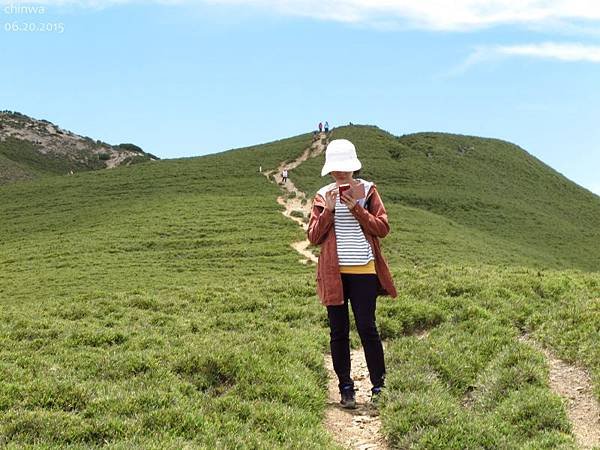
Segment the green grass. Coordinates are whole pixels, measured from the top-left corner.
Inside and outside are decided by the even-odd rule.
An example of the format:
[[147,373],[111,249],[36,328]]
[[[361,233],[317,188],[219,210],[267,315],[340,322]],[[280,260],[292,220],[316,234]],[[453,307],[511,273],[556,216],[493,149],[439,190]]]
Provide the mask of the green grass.
[[[383,301],[378,312],[380,325],[388,338],[388,388],[382,413],[384,429],[396,448],[576,448],[561,399],[549,391],[547,366],[542,355],[516,338],[525,330],[567,360],[583,363],[592,373],[596,396],[600,398],[600,352],[595,344],[598,339],[600,274],[575,271],[539,271],[528,269],[487,267],[469,268],[446,265],[433,269],[408,269],[394,273],[396,281],[406,287],[398,301]],[[429,338],[420,340],[408,333],[430,327]],[[403,316],[402,323],[395,319]]]
[[0,154],[0,185],[21,180],[25,180],[32,179],[33,175],[24,167],[12,160]]
[[[327,317],[315,294],[315,267],[301,265],[288,243],[305,238],[301,228],[283,216],[275,200],[281,190],[259,173],[300,155],[311,142],[310,133],[285,140],[204,157],[167,160],[65,177],[52,177],[0,186],[0,433],[0,445],[9,448],[336,448],[322,424],[326,400],[327,375],[321,359],[328,348]],[[600,354],[597,347],[600,318],[600,273],[584,271],[594,263],[578,243],[580,239],[557,206],[557,224],[566,223],[562,239],[569,244],[559,255],[542,235],[528,246],[511,231],[516,224],[485,225],[485,208],[469,216],[421,207],[401,199],[410,186],[394,183],[394,160],[389,153],[364,157],[366,178],[378,183],[389,211],[392,233],[382,241],[399,293],[398,299],[379,298],[378,324],[387,342],[388,389],[382,403],[383,429],[395,448],[575,448],[563,404],[549,389],[543,356],[515,339],[523,329],[567,359],[584,364],[592,372],[596,394],[600,399]],[[318,175],[319,162],[309,161],[289,173],[292,180],[310,193],[325,182]],[[373,135],[369,139],[387,149],[389,136],[375,128],[353,127],[346,131]],[[561,208],[595,204],[583,194]],[[506,221],[516,217],[499,198]],[[412,334],[427,329],[430,335],[421,341]],[[415,187],[415,199],[431,190]],[[532,241],[536,230],[526,229],[522,232]],[[359,345],[353,328],[352,344]]]
[[[363,166],[360,176],[377,184],[389,212],[393,231],[386,243],[396,255],[393,260],[406,263],[426,264],[438,261],[458,263],[484,263],[517,266],[522,264],[543,268],[577,268],[594,271],[600,271],[600,260],[591,249],[597,248],[600,241],[600,197],[578,186],[515,145],[500,140],[439,133],[422,133],[397,137],[375,127],[363,126],[335,128],[331,138],[347,138],[354,143]],[[332,180],[330,176],[320,177],[320,171],[325,159],[322,155],[302,164],[290,174],[296,186],[310,195]],[[460,148],[467,149],[465,154],[459,153]]]

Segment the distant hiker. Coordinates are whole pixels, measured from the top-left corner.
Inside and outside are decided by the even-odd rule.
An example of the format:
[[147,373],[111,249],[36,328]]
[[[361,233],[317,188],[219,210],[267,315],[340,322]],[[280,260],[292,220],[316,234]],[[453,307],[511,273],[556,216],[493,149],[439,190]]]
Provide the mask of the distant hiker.
[[282,177],[283,183],[286,183],[288,177],[288,173],[287,169],[284,169],[282,173]]
[[326,121],[324,127],[325,133],[328,133],[329,131],[329,126],[328,121]]
[[[354,145],[346,139],[331,140],[326,149],[325,160],[320,176],[331,174],[335,182],[321,188],[314,197],[307,233],[310,242],[321,247],[317,268],[317,293],[321,302],[327,309],[330,332],[330,346],[334,368],[338,378],[341,397],[341,405],[345,408],[356,408],[354,384],[351,374],[351,366],[349,342],[349,322],[348,299],[351,304],[356,325],[364,350],[372,386],[372,401],[376,402],[384,385],[385,369],[383,346],[376,325],[376,299],[378,295],[388,295],[395,298],[397,293],[387,263],[382,254],[378,238],[384,238],[390,231],[386,210],[374,183],[363,179],[353,177],[362,166],[357,157]],[[348,190],[344,191],[340,200],[339,190],[341,185],[349,185]]]
[[262,172],[262,166],[259,166],[259,172]]
[[323,130],[323,126],[322,122],[319,122],[318,127],[320,134]]

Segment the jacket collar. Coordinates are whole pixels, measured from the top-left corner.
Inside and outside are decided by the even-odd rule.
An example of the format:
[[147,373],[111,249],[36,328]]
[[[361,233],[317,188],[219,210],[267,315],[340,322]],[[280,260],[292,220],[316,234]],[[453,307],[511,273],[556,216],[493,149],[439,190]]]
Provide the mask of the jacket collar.
[[[356,178],[355,180],[362,182],[365,186],[366,198],[359,200],[359,204],[364,207],[365,202],[370,196],[373,192],[374,183],[360,178]],[[318,190],[317,194],[324,200],[326,192],[330,190],[335,188],[336,183],[332,182]]]

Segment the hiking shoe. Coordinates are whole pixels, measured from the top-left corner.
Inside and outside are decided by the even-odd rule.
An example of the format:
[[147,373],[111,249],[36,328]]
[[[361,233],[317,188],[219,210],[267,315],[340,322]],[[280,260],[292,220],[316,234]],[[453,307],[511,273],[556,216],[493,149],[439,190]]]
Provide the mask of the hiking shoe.
[[379,404],[383,387],[373,387],[371,390],[372,395],[371,398],[371,402],[372,404],[377,406]]
[[340,404],[343,408],[352,409],[356,409],[355,390],[353,385],[345,385],[340,388],[341,398]]

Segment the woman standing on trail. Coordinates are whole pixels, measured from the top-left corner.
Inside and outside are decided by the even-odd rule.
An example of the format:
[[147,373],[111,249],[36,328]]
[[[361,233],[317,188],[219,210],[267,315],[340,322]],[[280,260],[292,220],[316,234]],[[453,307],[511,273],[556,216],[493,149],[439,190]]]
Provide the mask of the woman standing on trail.
[[[346,408],[356,408],[354,383],[351,377],[348,298],[351,304],[356,325],[364,350],[372,387],[372,401],[376,401],[384,385],[385,369],[383,346],[375,322],[376,299],[378,295],[397,296],[389,269],[380,249],[379,238],[385,237],[389,232],[387,213],[374,183],[353,176],[361,167],[354,145],[346,139],[338,139],[330,142],[326,150],[326,161],[320,175],[331,174],[335,181],[319,190],[314,199],[307,233],[310,243],[321,246],[317,269],[317,292],[321,302],[327,309],[330,331],[330,345],[334,369],[338,378],[342,406]],[[344,185],[351,186],[339,196],[340,186],[344,189]]]

